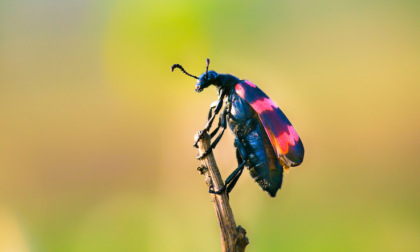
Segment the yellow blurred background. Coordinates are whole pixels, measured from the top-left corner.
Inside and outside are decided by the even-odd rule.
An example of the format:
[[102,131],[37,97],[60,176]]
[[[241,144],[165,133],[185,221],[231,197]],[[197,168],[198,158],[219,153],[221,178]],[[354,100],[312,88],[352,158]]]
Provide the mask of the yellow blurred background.
[[[420,251],[420,56],[420,5],[418,1],[192,1],[126,1],[2,0],[0,4],[0,251],[26,252],[31,251],[89,252],[96,251],[220,251],[219,229],[212,204],[202,177],[197,172],[196,150],[192,146],[194,133],[204,126],[209,106],[218,97],[213,87],[200,94],[194,92],[195,80],[177,71],[171,74],[170,66],[176,62],[193,74],[200,75],[205,69],[205,58],[211,58],[210,69],[253,81],[279,105],[294,125],[305,145],[306,155],[303,164],[288,173],[276,198],[270,198],[245,172],[230,196],[237,223],[246,228],[250,242],[247,251]],[[224,178],[236,167],[232,134],[229,130],[214,152]]]

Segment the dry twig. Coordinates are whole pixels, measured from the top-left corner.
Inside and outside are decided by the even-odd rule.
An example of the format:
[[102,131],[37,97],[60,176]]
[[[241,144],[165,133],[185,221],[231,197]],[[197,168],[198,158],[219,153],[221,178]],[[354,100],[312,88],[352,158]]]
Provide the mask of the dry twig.
[[[245,248],[249,242],[246,236],[246,230],[241,227],[236,225],[226,192],[220,195],[216,194],[210,194],[212,199],[218,220],[221,234],[221,239],[222,251],[227,252],[240,252],[245,251]],[[206,184],[215,191],[220,190],[223,186],[224,183],[222,179],[212,152],[201,160],[201,165],[198,169],[205,177]],[[205,132],[198,143],[199,155],[203,154],[210,146],[210,136]],[[199,132],[195,135],[195,139],[197,139],[201,132]]]

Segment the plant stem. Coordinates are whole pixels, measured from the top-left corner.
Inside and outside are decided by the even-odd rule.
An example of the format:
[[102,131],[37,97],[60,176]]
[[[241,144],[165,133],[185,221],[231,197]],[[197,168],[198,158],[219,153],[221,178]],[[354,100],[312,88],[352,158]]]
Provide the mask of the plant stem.
[[[218,220],[221,234],[221,243],[223,252],[240,252],[245,251],[245,248],[249,242],[246,236],[246,230],[239,226],[237,228],[226,192],[220,195],[216,194],[210,194],[212,199]],[[220,190],[223,187],[224,183],[222,179],[213,154],[212,152],[200,160],[202,165],[198,169],[205,177],[205,181],[208,187],[216,191]],[[207,133],[204,133],[198,143],[199,155],[205,152],[211,146],[210,137]],[[194,139],[197,139],[201,132],[197,132]]]

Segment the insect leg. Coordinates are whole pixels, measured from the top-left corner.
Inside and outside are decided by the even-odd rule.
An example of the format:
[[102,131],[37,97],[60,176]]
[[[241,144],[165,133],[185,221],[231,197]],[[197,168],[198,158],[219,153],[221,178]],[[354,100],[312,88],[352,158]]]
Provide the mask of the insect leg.
[[214,101],[210,106],[210,109],[208,115],[208,119],[209,121],[212,116],[213,114],[213,109],[215,109],[219,101],[220,100],[218,100]]
[[237,149],[236,154],[238,162],[241,165],[236,169],[239,170],[237,173],[232,173],[228,178],[225,183],[228,184],[227,189],[227,194],[229,194],[232,190],[236,184],[238,180],[242,174],[243,170],[248,159],[248,155],[246,150],[244,146],[241,141],[237,138],[235,142]]
[[218,136],[213,142],[210,147],[206,150],[206,152],[196,158],[201,159],[210,153],[216,146],[222,137],[226,129],[227,125],[227,116],[230,112],[230,108],[231,108],[230,104],[228,104],[226,109],[223,112],[220,117],[219,121],[219,125],[211,134],[211,136],[214,136],[218,129],[221,127],[222,129],[221,133]]
[[[214,112],[208,120],[204,128],[201,133],[198,137],[193,146],[196,147],[198,142],[201,138],[204,133],[209,131],[214,120],[216,115],[219,113],[223,105],[223,101],[225,96],[225,92],[222,92],[220,96],[219,95],[219,99],[217,102],[217,106],[216,104]],[[213,108],[211,108],[209,112],[209,117],[212,109]],[[213,105],[215,102],[212,104]]]
[[[218,126],[213,131],[210,135],[212,139],[215,136],[220,128],[221,126],[222,128],[223,119],[226,123],[226,112],[228,116],[231,110],[232,104],[228,101],[226,101],[225,112],[220,115],[219,120]],[[222,117],[225,116],[224,120]]]
[[240,139],[236,139],[234,143],[238,146],[237,147],[236,153],[239,166],[239,167],[234,170],[228,177],[225,182],[224,186],[219,190],[218,191],[214,191],[210,189],[209,190],[210,193],[219,194],[221,194],[226,191],[228,195],[231,191],[232,191],[242,173],[246,163],[247,159],[245,157],[243,160],[242,156],[244,153],[247,157],[245,148],[239,140]]
[[214,114],[209,118],[205,126],[203,131],[208,131],[210,129],[213,122],[215,118],[215,117],[220,111],[223,105],[223,101],[225,96],[224,91],[221,95],[215,108]]
[[219,130],[221,126],[221,118],[219,118],[219,122],[217,127],[215,128],[217,129],[215,129],[211,132],[210,137],[212,138],[216,135]]
[[209,189],[209,193],[217,194],[221,194],[225,192],[225,191],[229,194],[235,185],[239,178],[242,173],[243,170],[246,163],[246,161],[243,161],[241,165],[232,172],[226,180],[224,185],[220,190],[216,191]]

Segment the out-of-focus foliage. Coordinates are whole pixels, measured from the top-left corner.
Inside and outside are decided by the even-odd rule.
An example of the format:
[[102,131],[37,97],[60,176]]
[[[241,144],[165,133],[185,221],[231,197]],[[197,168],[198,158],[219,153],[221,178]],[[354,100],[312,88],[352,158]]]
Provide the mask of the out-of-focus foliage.
[[[220,246],[217,222],[203,179],[196,171],[196,151],[192,146],[194,132],[203,128],[210,103],[218,97],[213,87],[200,94],[194,92],[195,81],[179,72],[170,73],[170,65],[179,63],[196,76],[205,71],[205,58],[211,58],[211,69],[251,80],[267,93],[285,112],[302,138],[306,151],[305,163],[286,174],[283,186],[276,198],[269,198],[245,172],[231,195],[231,203],[238,223],[247,229],[250,240],[248,251],[420,251],[420,162],[418,152],[420,148],[420,28],[419,3],[415,1],[115,1],[19,1],[3,0],[0,6],[0,251],[218,251]],[[232,134],[227,133],[215,153],[224,177],[236,167]]]

